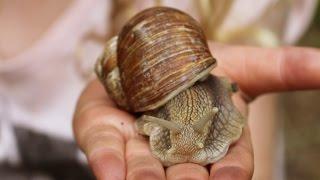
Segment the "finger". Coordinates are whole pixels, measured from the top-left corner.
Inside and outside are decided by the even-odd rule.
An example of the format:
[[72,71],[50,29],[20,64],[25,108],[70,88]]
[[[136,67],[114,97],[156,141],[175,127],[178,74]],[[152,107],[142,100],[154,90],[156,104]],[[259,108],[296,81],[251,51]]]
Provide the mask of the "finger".
[[166,172],[168,180],[182,180],[186,179],[195,180],[207,180],[209,176],[207,169],[204,167],[196,164],[190,163],[185,163],[183,164],[179,164],[171,166],[166,170]]
[[133,138],[128,141],[126,147],[127,172],[127,179],[130,180],[158,180],[165,179],[165,175],[164,170],[159,160],[155,159],[151,153],[149,149],[149,145],[145,139],[139,138]]
[[99,82],[93,80],[83,92],[78,102],[74,116],[73,126],[75,138],[79,146],[86,155],[90,166],[98,179],[124,179],[125,175],[125,170],[124,147],[126,139],[128,139],[134,134],[133,127],[133,118],[128,114],[113,107],[113,104],[108,97]]
[[305,89],[320,88],[320,50],[316,49],[295,47],[271,48],[245,47],[243,46],[230,46],[215,44],[210,44],[213,50],[213,54],[218,60],[218,67],[231,78],[238,83],[241,89],[251,96],[254,97],[263,93],[278,91],[294,90]]
[[235,144],[231,146],[226,156],[222,159],[216,163],[212,165],[210,172],[210,179],[215,180],[227,180],[231,179],[244,180],[251,179],[253,174],[253,151],[251,141],[250,134],[248,126],[246,126],[243,130],[243,132],[240,138]]
[[125,170],[124,147],[124,140],[121,134],[115,129],[110,126],[100,127],[96,127],[92,126],[94,127],[88,131],[83,137],[86,139],[82,140],[81,146],[85,153],[87,157],[89,164],[93,171],[97,179],[124,179],[125,175]]

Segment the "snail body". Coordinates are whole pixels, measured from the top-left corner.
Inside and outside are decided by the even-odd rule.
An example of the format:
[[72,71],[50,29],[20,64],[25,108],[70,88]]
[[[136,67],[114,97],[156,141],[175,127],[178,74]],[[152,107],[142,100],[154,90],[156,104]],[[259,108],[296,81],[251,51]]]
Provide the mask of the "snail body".
[[107,91],[118,106],[130,112],[144,114],[135,121],[140,133],[150,137],[150,145],[152,152],[166,167],[177,163],[192,162],[203,165],[214,162],[225,155],[230,144],[241,136],[244,119],[231,102],[232,87],[228,80],[210,75],[210,71],[216,66],[216,61],[211,55],[203,32],[196,21],[188,15],[178,10],[164,7],[157,7],[145,10],[133,17],[123,28],[119,35],[111,39],[106,45],[104,53],[98,60],[96,66],[96,72]]

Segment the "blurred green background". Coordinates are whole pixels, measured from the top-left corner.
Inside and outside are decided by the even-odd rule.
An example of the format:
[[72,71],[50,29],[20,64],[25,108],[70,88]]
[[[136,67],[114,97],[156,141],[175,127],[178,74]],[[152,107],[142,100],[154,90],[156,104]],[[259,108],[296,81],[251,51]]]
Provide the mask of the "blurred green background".
[[[299,180],[303,179],[308,180],[320,180],[320,90],[314,91],[295,92],[285,93],[280,96],[279,106],[280,114],[283,117],[284,121],[280,123],[284,126],[285,153],[286,162],[285,160],[286,176],[288,180]],[[318,4],[317,12],[314,18],[312,25],[298,44],[300,46],[310,46],[320,48],[320,5]]]

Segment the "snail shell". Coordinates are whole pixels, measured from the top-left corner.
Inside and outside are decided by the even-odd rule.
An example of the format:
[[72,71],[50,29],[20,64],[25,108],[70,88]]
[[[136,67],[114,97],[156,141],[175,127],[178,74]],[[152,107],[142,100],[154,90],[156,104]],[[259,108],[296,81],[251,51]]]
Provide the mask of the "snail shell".
[[107,44],[106,50],[99,60],[96,66],[96,71],[109,93],[119,106],[131,111],[137,112],[141,112],[155,109],[163,105],[175,96],[184,90],[190,87],[197,81],[207,76],[212,69],[216,66],[216,61],[210,53],[205,36],[198,23],[190,16],[178,10],[165,7],[156,7],[142,11],[131,19],[123,28],[119,35],[110,40]]
[[161,161],[164,166],[169,166],[179,163],[191,162],[204,165],[218,161],[226,154],[230,145],[240,137],[245,120],[232,102],[231,96],[233,91],[233,85],[226,78],[209,75],[210,71],[216,66],[216,61],[211,55],[204,34],[196,21],[185,13],[175,9],[163,7],[158,7],[145,10],[133,17],[123,28],[119,35],[111,39],[106,45],[104,53],[98,60],[96,66],[96,73],[106,89],[117,105],[131,112],[142,112],[136,122],[138,133],[149,137],[151,153]]

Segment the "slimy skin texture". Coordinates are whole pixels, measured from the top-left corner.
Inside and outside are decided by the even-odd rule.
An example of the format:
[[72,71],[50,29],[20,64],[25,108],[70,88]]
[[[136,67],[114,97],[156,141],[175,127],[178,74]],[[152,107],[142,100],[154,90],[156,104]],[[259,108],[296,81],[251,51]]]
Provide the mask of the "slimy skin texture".
[[136,115],[142,115],[136,122],[137,128],[141,134],[148,136],[152,153],[166,166],[181,163],[190,162],[204,165],[215,162],[223,157],[227,152],[230,145],[240,137],[245,121],[232,102],[231,98],[233,86],[227,79],[210,75],[213,68],[217,66],[217,61],[211,54],[204,34],[198,22],[187,14],[176,9],[165,7],[154,7],[143,11],[131,18],[117,35],[108,41],[102,55],[98,60],[95,67],[96,73],[108,93],[117,105],[121,109]]
[[[145,115],[138,119],[136,124],[140,133],[149,137],[150,145],[152,153],[162,162],[164,166],[170,166],[179,163],[183,163],[190,162],[204,165],[215,162],[222,158],[227,152],[230,145],[240,137],[245,121],[244,117],[240,113],[233,104],[231,99],[232,91],[232,86],[226,78],[213,76],[211,75],[203,81],[196,82],[193,86],[180,93],[169,101],[163,106],[156,110],[145,112]],[[152,119],[152,117],[160,118],[160,120],[171,121],[173,126],[178,127],[175,129],[172,127],[168,128],[156,119]],[[202,122],[201,129],[194,128],[197,123]]]

